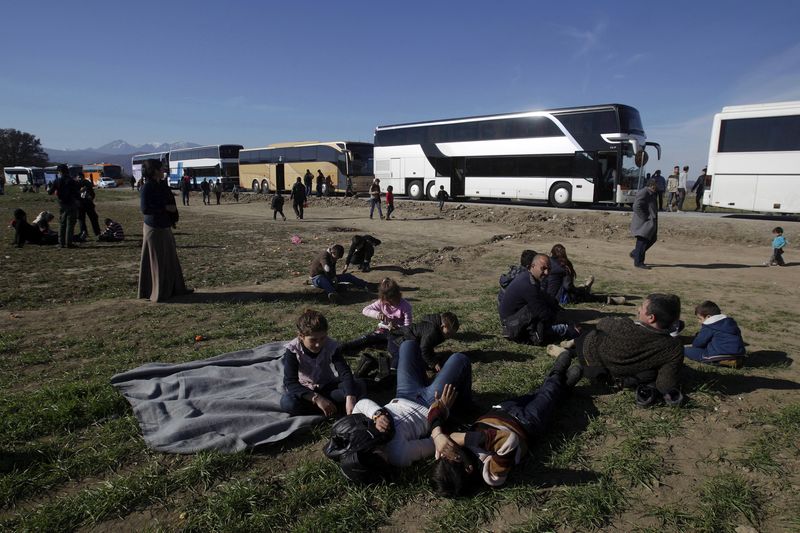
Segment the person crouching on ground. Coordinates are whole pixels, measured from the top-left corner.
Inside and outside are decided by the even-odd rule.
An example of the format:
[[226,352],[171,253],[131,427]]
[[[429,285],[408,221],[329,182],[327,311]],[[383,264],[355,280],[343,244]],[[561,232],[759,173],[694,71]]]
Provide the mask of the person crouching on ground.
[[[342,356],[338,343],[328,336],[328,323],[325,317],[318,311],[307,309],[296,320],[298,336],[287,344],[283,358],[284,376],[284,393],[280,400],[281,410],[295,416],[321,414],[327,417],[333,417],[343,409],[344,414],[351,414],[358,399],[364,395],[365,389],[364,383],[354,378],[349,366]],[[338,377],[331,370],[332,365],[335,369]]]
[[[433,480],[439,494],[448,497],[457,497],[482,483],[495,488],[504,485],[513,468],[527,456],[529,442],[543,435],[554,410],[563,400],[567,393],[581,379],[581,367],[577,365],[570,366],[571,354],[565,350],[558,358],[548,376],[538,389],[526,395],[504,401],[476,420],[466,432],[452,432],[448,437],[456,446],[456,458],[439,457],[434,467]],[[434,429],[440,427],[442,419],[429,422]]]
[[684,347],[684,356],[692,360],[707,364],[739,367],[746,351],[741,331],[735,320],[722,313],[718,305],[710,301],[705,301],[695,307],[695,314],[701,325],[700,330],[690,346]]
[[104,222],[106,227],[105,231],[98,236],[98,241],[109,242],[119,242],[124,240],[124,232],[121,224],[107,217]]
[[348,252],[342,273],[346,273],[350,265],[356,265],[363,272],[369,272],[371,260],[375,252],[375,247],[381,244],[380,240],[370,235],[355,235],[351,241],[351,245]]
[[336,285],[341,282],[345,282],[350,283],[360,288],[365,289],[369,289],[369,283],[349,273],[336,274],[336,263],[344,254],[344,248],[338,244],[332,246],[318,256],[312,261],[310,269],[311,282],[314,286],[324,290],[327,294],[329,301],[335,304],[337,297],[337,290]]
[[680,371],[683,366],[684,352],[680,339],[670,334],[670,330],[678,322],[680,315],[680,299],[677,295],[653,293],[647,296],[638,309],[637,320],[621,317],[606,317],[599,320],[595,329],[576,339],[575,350],[579,359],[585,366],[584,375],[591,378],[612,378],[625,387],[651,386],[661,394],[668,403],[676,405],[681,403],[683,397],[678,389]]
[[554,298],[545,292],[541,284],[543,279],[549,274],[550,260],[547,255],[537,254],[532,261],[527,275],[520,274],[508,285],[499,307],[499,314],[503,330],[503,336],[515,342],[526,343],[541,346],[551,339],[571,339],[577,337],[579,331],[577,327],[564,323],[555,323],[560,307]]

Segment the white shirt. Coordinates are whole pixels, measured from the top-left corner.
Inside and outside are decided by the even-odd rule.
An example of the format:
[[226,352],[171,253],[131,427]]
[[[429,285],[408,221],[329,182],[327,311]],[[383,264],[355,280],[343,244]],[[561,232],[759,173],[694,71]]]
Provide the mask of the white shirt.
[[679,181],[678,188],[681,188],[686,189],[687,185],[688,173],[687,171],[681,171],[679,175]]
[[[383,407],[390,413],[395,429],[394,437],[384,446],[387,459],[393,466],[403,467],[408,466],[415,461],[433,455],[435,451],[433,440],[429,437],[430,427],[427,419],[429,408],[405,399],[395,398]],[[365,398],[356,403],[353,413],[360,413],[372,418],[381,407],[372,400]]]

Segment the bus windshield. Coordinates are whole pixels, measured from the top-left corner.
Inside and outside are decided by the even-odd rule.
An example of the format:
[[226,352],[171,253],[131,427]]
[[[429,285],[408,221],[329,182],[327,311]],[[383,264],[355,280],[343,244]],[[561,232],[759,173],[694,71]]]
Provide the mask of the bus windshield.
[[632,143],[623,143],[621,147],[622,154],[621,165],[621,177],[620,184],[625,188],[633,190],[639,190],[643,185],[644,165],[638,168]]
[[356,176],[373,175],[373,147],[369,144],[361,144],[351,143],[347,145],[351,155],[350,175]]
[[638,110],[627,106],[619,106],[620,131],[622,132],[640,134],[644,134],[644,130]]
[[121,177],[121,167],[114,165],[108,165],[103,168],[102,173],[103,177],[107,177],[117,179]]

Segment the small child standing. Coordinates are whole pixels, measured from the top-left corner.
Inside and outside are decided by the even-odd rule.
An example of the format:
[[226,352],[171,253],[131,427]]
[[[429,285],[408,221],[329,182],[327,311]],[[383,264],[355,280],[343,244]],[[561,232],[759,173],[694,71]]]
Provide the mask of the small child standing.
[[695,314],[701,325],[701,329],[693,341],[691,346],[684,347],[684,356],[695,361],[707,364],[730,366],[738,369],[746,352],[740,329],[735,320],[722,314],[718,305],[710,301],[704,301],[695,308]]
[[[351,414],[357,400],[362,397],[365,391],[364,383],[354,378],[349,366],[342,356],[338,343],[328,336],[328,323],[325,317],[316,310],[306,309],[298,318],[296,322],[298,336],[287,344],[283,358],[284,376],[284,392],[280,402],[283,411],[295,416],[304,415],[317,415],[321,412],[325,417],[334,417],[344,406],[344,414]],[[338,377],[332,372],[331,365],[335,368]]]
[[394,210],[394,206],[393,185],[388,185],[386,192],[386,197],[387,211],[385,220],[390,220],[391,215]]
[[280,190],[277,190],[271,201],[271,207],[273,210],[273,220],[277,220],[277,215],[280,214],[285,222],[286,218],[283,212],[284,199],[282,195]]
[[784,248],[786,244],[786,240],[783,234],[783,227],[776,227],[771,231],[774,236],[772,243],[772,254],[768,263],[764,263],[770,266],[785,266],[785,262],[783,258]]
[[439,210],[442,211],[443,209],[444,203],[449,199],[449,195],[444,189],[444,185],[441,185],[440,188],[439,192],[437,194],[437,199],[439,203]]

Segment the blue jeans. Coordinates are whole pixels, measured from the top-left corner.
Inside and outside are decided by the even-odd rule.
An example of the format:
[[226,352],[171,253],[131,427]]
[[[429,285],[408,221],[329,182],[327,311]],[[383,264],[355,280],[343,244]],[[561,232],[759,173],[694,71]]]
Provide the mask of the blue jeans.
[[458,394],[456,403],[471,404],[471,364],[468,357],[462,353],[454,353],[447,360],[430,385],[426,385],[426,365],[422,357],[419,342],[412,340],[406,340],[401,344],[397,374],[397,397],[406,399],[428,407],[434,402],[436,391],[440,394],[445,384],[451,384],[456,387]]
[[[327,293],[333,293],[337,292],[333,283],[325,275],[317,275],[312,278],[311,282],[313,286],[323,289]],[[365,281],[349,273],[339,274],[336,277],[336,282],[348,282],[360,288],[368,288],[368,282]]]
[[552,414],[561,398],[565,395],[566,387],[561,376],[549,376],[537,390],[529,394],[507,400],[499,404],[499,408],[516,418],[530,436],[538,436],[544,433]]
[[379,199],[374,199],[374,198],[370,200],[370,218],[373,218],[373,215],[375,207],[377,206],[379,214],[380,217],[383,218],[383,216],[381,204],[381,200]]

